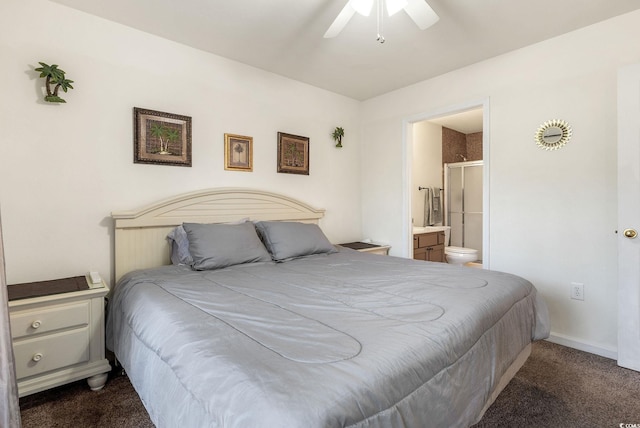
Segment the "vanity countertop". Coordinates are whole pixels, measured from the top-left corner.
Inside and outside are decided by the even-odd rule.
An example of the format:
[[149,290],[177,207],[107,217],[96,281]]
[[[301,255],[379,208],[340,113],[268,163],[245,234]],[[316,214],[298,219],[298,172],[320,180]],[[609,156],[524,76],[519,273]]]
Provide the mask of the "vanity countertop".
[[433,226],[415,227],[414,225],[413,229],[413,233],[414,235],[419,234],[435,232],[443,231],[448,232],[450,231],[450,226]]

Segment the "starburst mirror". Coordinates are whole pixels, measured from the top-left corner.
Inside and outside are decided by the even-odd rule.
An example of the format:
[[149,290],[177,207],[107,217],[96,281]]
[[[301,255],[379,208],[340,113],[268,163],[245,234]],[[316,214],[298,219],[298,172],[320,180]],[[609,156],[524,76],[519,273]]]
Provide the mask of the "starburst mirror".
[[541,148],[547,150],[556,150],[564,146],[570,139],[572,135],[572,130],[570,125],[566,122],[562,120],[551,120],[543,123],[537,130],[535,134],[535,140],[537,145]]

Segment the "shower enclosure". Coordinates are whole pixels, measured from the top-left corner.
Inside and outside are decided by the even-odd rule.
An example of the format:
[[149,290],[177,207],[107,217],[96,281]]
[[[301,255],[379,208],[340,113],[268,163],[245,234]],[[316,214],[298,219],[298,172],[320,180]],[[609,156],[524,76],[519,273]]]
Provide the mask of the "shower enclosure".
[[449,245],[474,249],[478,250],[478,261],[482,261],[483,237],[483,161],[471,161],[469,162],[449,163],[444,165],[445,220],[446,224],[451,227]]

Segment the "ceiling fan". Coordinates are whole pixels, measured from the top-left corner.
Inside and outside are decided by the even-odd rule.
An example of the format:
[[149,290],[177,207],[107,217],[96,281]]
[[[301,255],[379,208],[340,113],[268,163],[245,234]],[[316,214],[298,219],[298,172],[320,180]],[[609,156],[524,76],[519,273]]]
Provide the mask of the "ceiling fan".
[[[388,16],[391,16],[403,9],[422,31],[439,21],[439,17],[427,3],[423,0],[375,0],[378,23],[378,41],[383,44],[385,40],[382,34],[382,27],[384,12],[383,5],[386,6]],[[324,38],[332,38],[338,35],[356,12],[364,16],[369,16],[373,7],[374,0],[349,0],[343,9],[338,15],[324,35]]]

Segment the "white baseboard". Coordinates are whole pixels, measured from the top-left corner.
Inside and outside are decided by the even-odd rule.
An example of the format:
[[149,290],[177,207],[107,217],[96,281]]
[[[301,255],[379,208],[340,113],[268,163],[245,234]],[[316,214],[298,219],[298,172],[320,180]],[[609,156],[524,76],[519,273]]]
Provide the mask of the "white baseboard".
[[582,351],[587,352],[615,360],[617,360],[617,349],[594,344],[572,337],[552,332],[546,340],[550,342],[569,347]]

